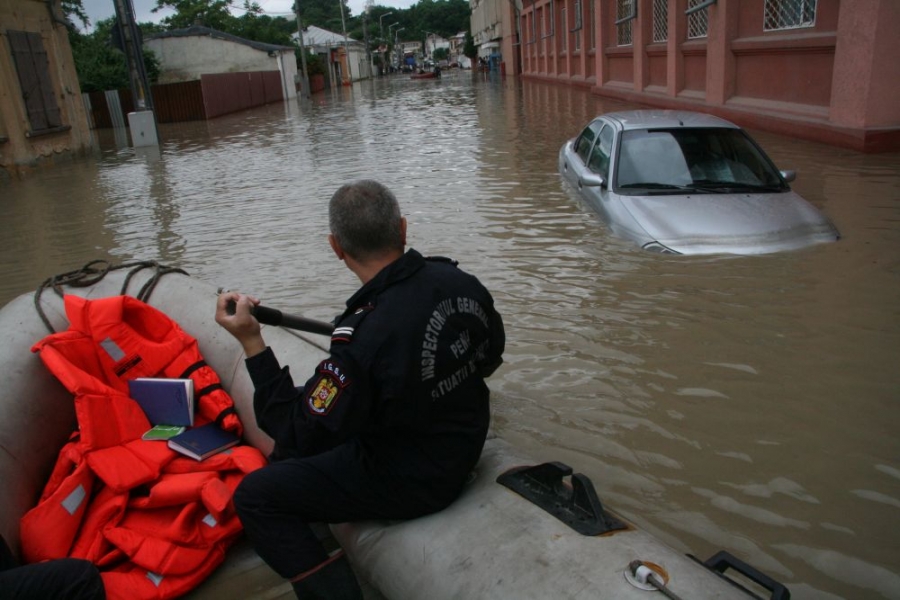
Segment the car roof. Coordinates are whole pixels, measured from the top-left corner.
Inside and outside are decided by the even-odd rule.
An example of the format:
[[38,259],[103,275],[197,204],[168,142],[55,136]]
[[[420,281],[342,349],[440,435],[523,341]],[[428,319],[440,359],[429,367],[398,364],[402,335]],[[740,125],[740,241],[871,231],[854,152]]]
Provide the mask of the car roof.
[[643,110],[622,111],[607,113],[601,116],[617,122],[622,130],[654,128],[694,127],[704,127],[729,128],[740,129],[737,125],[726,120],[709,114],[690,111],[674,110],[649,109]]

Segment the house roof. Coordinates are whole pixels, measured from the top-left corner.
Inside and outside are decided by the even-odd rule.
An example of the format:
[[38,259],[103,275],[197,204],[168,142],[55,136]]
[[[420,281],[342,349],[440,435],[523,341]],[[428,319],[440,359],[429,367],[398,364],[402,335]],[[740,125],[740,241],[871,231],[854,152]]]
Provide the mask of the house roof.
[[227,33],[203,26],[196,25],[187,28],[172,30],[148,36],[146,40],[176,37],[209,37],[241,44],[266,52],[293,51],[295,47],[271,44],[249,40]]
[[[358,46],[361,42],[334,32],[317,27],[313,25],[310,25],[303,30],[303,43],[304,47],[317,46],[323,46],[334,47],[344,45],[345,43]],[[299,34],[293,33],[291,38],[297,40]]]

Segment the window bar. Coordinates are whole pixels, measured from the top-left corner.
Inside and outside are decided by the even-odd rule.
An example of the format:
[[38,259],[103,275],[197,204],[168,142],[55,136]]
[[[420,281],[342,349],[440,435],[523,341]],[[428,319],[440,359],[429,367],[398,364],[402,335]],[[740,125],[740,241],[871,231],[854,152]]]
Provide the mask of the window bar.
[[687,16],[700,11],[707,8],[712,5],[717,3],[717,0],[705,0],[704,2],[686,10],[684,14]]
[[615,21],[614,25],[618,26],[632,20],[636,19],[637,15],[637,0],[633,0],[631,3],[632,10],[630,15],[627,15]]

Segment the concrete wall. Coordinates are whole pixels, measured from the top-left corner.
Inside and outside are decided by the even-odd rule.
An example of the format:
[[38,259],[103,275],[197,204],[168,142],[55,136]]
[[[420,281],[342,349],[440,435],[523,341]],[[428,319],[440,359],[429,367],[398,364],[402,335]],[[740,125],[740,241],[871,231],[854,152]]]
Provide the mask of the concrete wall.
[[160,62],[161,72],[159,83],[171,83],[201,79],[200,75],[222,73],[277,71],[281,72],[286,98],[296,97],[294,78],[298,71],[293,51],[288,50],[269,53],[240,43],[204,36],[186,36],[184,37],[164,37],[146,40],[143,45],[153,51]]
[[[0,0],[0,179],[24,175],[35,168],[59,160],[85,154],[91,149],[93,142],[67,35],[57,1],[48,4],[45,0]],[[53,95],[59,108],[62,126],[46,132],[32,131],[9,41],[9,30],[39,33],[46,52]]]
[[502,69],[505,74],[514,75],[520,74],[521,54],[519,47],[518,28],[523,5],[522,0],[470,0],[471,15],[470,26],[474,42],[478,50],[478,57],[486,57],[499,52],[502,63]]

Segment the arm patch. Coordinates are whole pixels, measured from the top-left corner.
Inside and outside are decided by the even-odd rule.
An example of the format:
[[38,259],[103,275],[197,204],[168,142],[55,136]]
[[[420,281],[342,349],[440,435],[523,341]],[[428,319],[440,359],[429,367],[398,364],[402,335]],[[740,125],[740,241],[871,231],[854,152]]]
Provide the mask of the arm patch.
[[318,377],[306,399],[308,408],[311,414],[322,416],[327,415],[336,403],[343,390],[350,384],[350,380],[341,366],[331,359],[326,359],[320,363],[318,370]]

